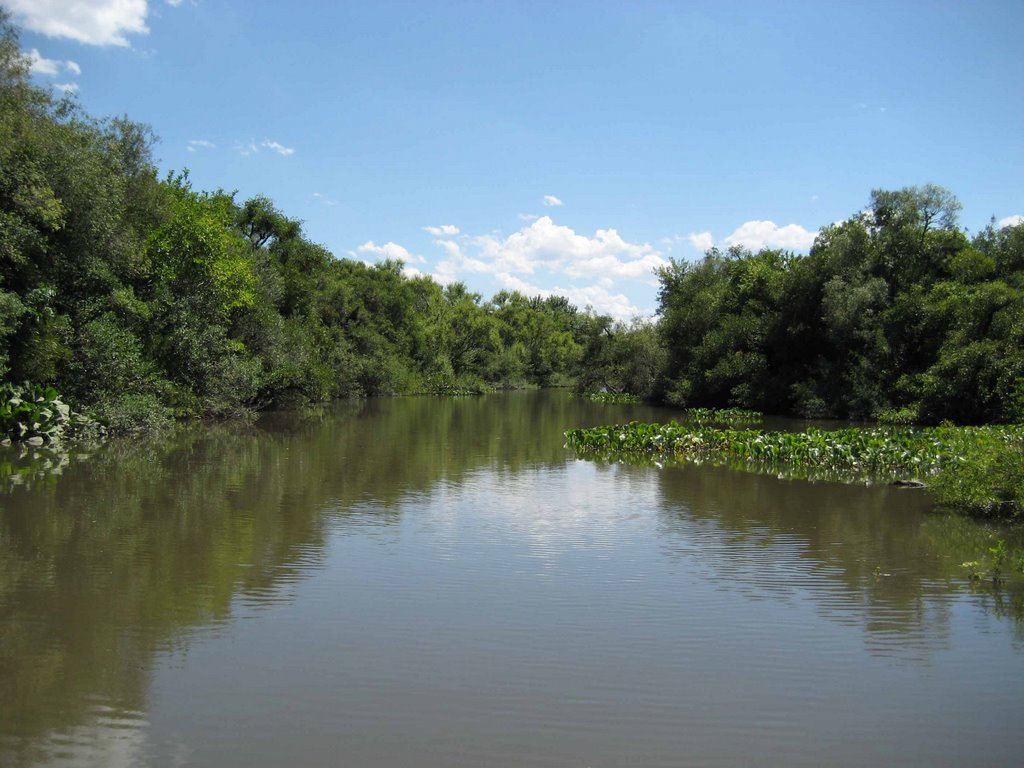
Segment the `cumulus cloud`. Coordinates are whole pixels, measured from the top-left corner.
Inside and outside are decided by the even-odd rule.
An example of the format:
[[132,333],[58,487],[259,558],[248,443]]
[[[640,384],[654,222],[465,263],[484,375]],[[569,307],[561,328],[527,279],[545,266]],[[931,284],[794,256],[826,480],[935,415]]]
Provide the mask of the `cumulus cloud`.
[[548,207],[559,207],[564,205],[563,201],[556,197],[552,195],[545,195],[543,198],[543,204]]
[[187,150],[194,153],[199,149],[213,149],[217,146],[208,140],[200,139],[198,140],[190,140],[187,146]]
[[5,0],[5,5],[12,11],[17,22],[27,29],[51,37],[69,38],[85,44],[130,46],[128,35],[146,35],[149,31],[146,22],[148,0]]
[[468,271],[490,273],[531,274],[540,269],[576,277],[589,274],[637,279],[646,277],[653,281],[652,270],[666,263],[659,252],[648,244],[627,243],[614,229],[598,230],[592,238],[578,234],[569,227],[555,224],[550,217],[544,216],[504,239],[493,234],[470,239],[475,251],[473,257],[463,257],[460,266]]
[[[613,290],[619,280],[656,285],[654,271],[667,263],[662,253],[650,245],[627,242],[615,229],[597,230],[592,237],[577,233],[569,227],[556,224],[550,217],[544,216],[506,237],[497,234],[433,241],[446,252],[436,268],[436,280],[450,282],[468,273],[491,275],[501,287],[533,295],[562,295],[578,306],[592,305],[597,311],[622,319],[628,319],[641,312],[624,293]],[[547,284],[562,283],[553,288],[539,288],[541,280]]]
[[64,61],[44,58],[38,50],[33,48],[26,55],[29,61],[30,71],[32,74],[51,77],[57,77],[62,71],[76,77],[82,74],[80,65],[73,61]]
[[611,315],[615,319],[626,321],[642,313],[624,294],[612,292],[603,284],[584,286],[556,287],[548,289],[537,286],[508,273],[499,273],[494,276],[499,284],[504,288],[522,293],[528,296],[562,296],[578,307],[591,307],[599,313]]
[[451,236],[458,235],[460,232],[459,228],[453,225],[447,224],[448,225],[422,227],[424,230],[430,234],[438,237],[445,236]]
[[450,240],[435,240],[434,243],[444,249],[449,259],[460,260],[464,258],[464,256],[460,245],[456,241]]
[[408,263],[412,262],[423,263],[427,261],[421,256],[413,254],[403,247],[395,243],[390,241],[382,245],[377,245],[371,240],[356,248],[359,253],[371,253],[387,259],[399,260]]
[[56,76],[60,73],[61,63],[57,60],[47,59],[42,56],[37,49],[33,49],[27,54],[29,61],[30,72],[35,75],[52,76]]
[[80,86],[76,83],[56,83],[52,86],[58,90],[65,94],[77,92]]
[[799,225],[795,224],[780,226],[769,220],[754,220],[743,223],[731,234],[725,238],[724,242],[730,246],[741,246],[755,251],[767,247],[773,247],[796,250],[806,250],[812,245],[817,233],[806,229]]
[[1024,215],[1018,215],[1012,215],[999,220],[998,224],[999,228],[1019,225],[1024,223]]
[[563,296],[579,307],[591,306],[597,311],[626,321],[649,310],[639,309],[634,292],[653,297],[651,287],[657,285],[655,270],[668,264],[664,252],[651,244],[629,242],[613,228],[596,230],[592,235],[578,233],[569,227],[555,223],[550,216],[542,216],[510,234],[496,232],[480,235],[464,233],[454,225],[422,227],[435,237],[433,243],[440,251],[429,263],[422,257],[393,242],[380,245],[370,240],[349,253],[352,258],[365,258],[369,255],[415,263],[419,269],[408,274],[427,275],[440,284],[489,278],[500,288],[519,291],[531,296]]
[[293,148],[287,147],[276,141],[265,139],[260,146],[264,148],[270,149],[284,156],[290,156],[294,154],[296,150]]
[[714,246],[714,239],[710,230],[705,232],[693,233],[689,234],[686,238],[692,246],[703,253],[710,249]]

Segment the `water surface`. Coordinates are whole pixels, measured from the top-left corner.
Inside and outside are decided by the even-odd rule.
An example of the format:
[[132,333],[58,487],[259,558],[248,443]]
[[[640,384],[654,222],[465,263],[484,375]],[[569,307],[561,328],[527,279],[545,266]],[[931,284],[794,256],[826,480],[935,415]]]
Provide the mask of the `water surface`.
[[668,419],[672,412],[588,403],[560,391],[459,399],[401,398],[266,416],[255,424],[191,428],[163,441],[112,444],[60,457],[5,452],[0,495],[0,765],[222,766],[337,765],[370,766],[1011,765],[1024,760],[1024,641],[1021,589],[970,584],[960,563],[983,555],[999,536],[1018,547],[1020,535],[935,512],[919,491],[789,481],[709,467],[638,467],[581,462],[562,446],[564,429],[613,421]]

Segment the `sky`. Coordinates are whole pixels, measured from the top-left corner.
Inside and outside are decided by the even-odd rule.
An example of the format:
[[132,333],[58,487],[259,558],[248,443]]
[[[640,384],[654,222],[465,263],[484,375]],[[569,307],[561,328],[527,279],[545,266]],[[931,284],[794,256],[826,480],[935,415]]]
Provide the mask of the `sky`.
[[936,183],[954,192],[963,205],[960,223],[969,233],[1024,217],[1024,3],[1019,0],[960,2],[633,1],[530,2],[182,0],[0,0],[13,15],[36,84],[71,94],[94,116],[125,116],[150,125],[160,138],[153,154],[162,173],[187,169],[196,189],[236,191],[239,202],[262,193],[337,256],[372,262],[400,257],[410,274],[428,274],[443,283],[459,280],[487,298],[503,288],[566,298],[624,320],[657,312],[657,268],[672,260],[695,261],[711,246],[779,247],[806,253],[819,228],[857,214],[874,190]]

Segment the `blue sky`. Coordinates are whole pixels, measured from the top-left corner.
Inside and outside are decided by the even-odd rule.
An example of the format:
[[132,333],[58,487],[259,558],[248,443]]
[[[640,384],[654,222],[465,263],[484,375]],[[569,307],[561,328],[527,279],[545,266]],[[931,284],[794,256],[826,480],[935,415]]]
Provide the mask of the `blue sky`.
[[13,13],[38,84],[73,91],[90,114],[127,116],[150,125],[162,139],[154,151],[162,170],[188,168],[197,188],[237,190],[239,199],[265,193],[288,215],[303,220],[307,236],[339,255],[370,261],[397,255],[412,269],[443,281],[462,280],[486,297],[503,288],[561,295],[623,318],[656,310],[656,267],[671,258],[696,260],[709,245],[807,249],[819,227],[849,217],[865,205],[872,189],[936,183],[953,191],[965,206],[960,221],[969,231],[1024,215],[1024,2],[710,2],[324,2],[233,0],[0,0]]

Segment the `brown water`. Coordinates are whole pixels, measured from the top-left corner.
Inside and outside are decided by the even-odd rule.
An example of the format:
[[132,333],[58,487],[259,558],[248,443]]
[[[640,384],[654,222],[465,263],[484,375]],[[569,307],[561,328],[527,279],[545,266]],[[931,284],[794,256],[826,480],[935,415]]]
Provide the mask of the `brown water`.
[[998,537],[1008,537],[1016,558],[1020,536],[930,511],[927,497],[917,491],[790,481],[706,467],[646,468],[581,462],[563,447],[563,429],[612,421],[667,419],[671,412],[587,403],[558,391],[461,399],[403,398],[265,418],[253,426],[223,425],[190,429],[161,442],[112,444],[66,456],[6,450],[0,463],[0,766],[359,766],[1014,765],[1024,763],[1024,593],[1017,583],[971,585],[961,562],[983,558]]

